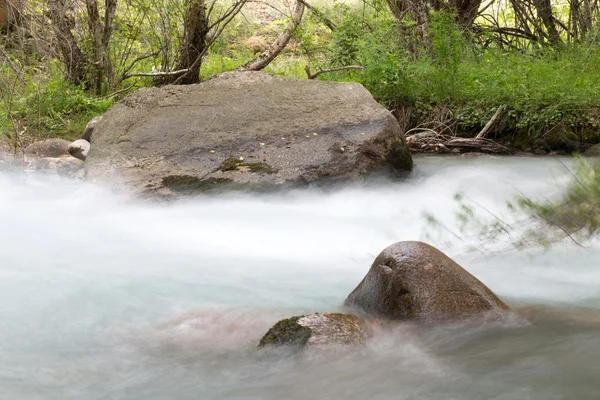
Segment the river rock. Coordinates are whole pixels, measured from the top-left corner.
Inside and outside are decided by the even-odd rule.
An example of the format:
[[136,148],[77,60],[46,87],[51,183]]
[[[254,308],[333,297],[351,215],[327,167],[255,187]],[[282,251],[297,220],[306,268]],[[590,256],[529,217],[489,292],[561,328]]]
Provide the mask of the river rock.
[[74,157],[83,161],[85,161],[87,156],[90,149],[90,144],[87,140],[83,139],[79,139],[70,144],[68,148],[69,153]]
[[70,155],[68,150],[70,142],[64,139],[56,138],[52,139],[48,139],[35,142],[26,147],[24,151],[25,155],[31,157],[36,157],[41,158],[50,157],[52,158]]
[[76,179],[83,179],[84,175],[84,163],[82,160],[69,156],[64,156],[62,157],[47,157],[30,159],[27,168],[30,171],[35,171],[45,173],[55,174],[61,177]]
[[230,72],[200,84],[139,89],[111,108],[95,126],[91,150],[86,161],[86,175],[88,179],[111,181],[116,176],[136,192],[152,192],[162,195],[174,195],[223,187],[238,188],[269,188],[286,184],[306,183],[328,178],[352,179],[367,174],[380,166],[387,165],[398,171],[411,170],[412,160],[399,125],[390,112],[381,107],[364,87],[357,83],[289,79],[260,72]]
[[429,322],[451,322],[464,320],[479,316],[487,320],[500,320],[513,315],[511,309],[481,282],[446,255],[430,245],[420,242],[398,242],[385,249],[375,260],[370,270],[362,281],[346,300],[345,305],[362,311],[368,315],[396,320],[417,320]]
[[259,343],[259,347],[286,346],[304,347],[323,346],[361,346],[372,334],[372,329],[365,319],[351,315],[336,313],[318,313],[312,315],[293,317],[279,321],[266,333]]
[[84,130],[83,134],[82,139],[85,140],[90,143],[92,142],[93,134],[95,128],[98,123],[102,120],[102,116],[98,116],[89,121]]

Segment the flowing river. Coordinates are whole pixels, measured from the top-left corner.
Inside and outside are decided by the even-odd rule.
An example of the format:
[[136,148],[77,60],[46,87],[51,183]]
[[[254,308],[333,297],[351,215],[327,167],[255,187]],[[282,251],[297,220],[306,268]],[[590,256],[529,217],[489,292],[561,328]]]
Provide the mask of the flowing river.
[[[372,399],[459,400],[494,399],[579,400],[600,398],[600,245],[592,243],[584,249],[568,243],[546,251],[492,251],[486,254],[468,250],[478,242],[474,236],[458,237],[431,228],[422,213],[432,212],[449,232],[457,232],[455,193],[460,192],[498,217],[511,218],[504,204],[520,192],[530,196],[552,196],[569,177],[564,160],[545,158],[417,158],[416,170],[404,181],[375,180],[328,190],[316,188],[266,195],[236,194],[188,199],[172,204],[135,203],[96,186],[37,175],[0,174],[0,400],[183,400],[252,399],[261,400]],[[267,355],[255,349],[258,341],[274,322],[285,317],[320,311],[336,311],[366,273],[377,253],[399,240],[421,240],[427,239],[469,270],[532,323],[518,326],[447,326],[425,329],[405,323],[378,337],[364,349]]]

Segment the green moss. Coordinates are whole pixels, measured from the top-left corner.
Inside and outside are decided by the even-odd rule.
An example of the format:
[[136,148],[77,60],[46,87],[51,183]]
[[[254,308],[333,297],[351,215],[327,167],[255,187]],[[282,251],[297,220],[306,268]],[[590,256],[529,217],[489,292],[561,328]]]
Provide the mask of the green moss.
[[238,159],[231,157],[224,160],[219,168],[223,171],[230,171],[235,170],[239,167],[238,166],[243,162]]
[[181,192],[206,191],[215,187],[224,185],[233,182],[229,179],[223,178],[211,178],[204,180],[202,180],[196,177],[187,175],[171,175],[163,178],[162,182],[163,186],[168,188],[174,191]]
[[304,316],[300,316],[282,320],[276,323],[263,337],[260,342],[258,347],[287,346],[293,346],[302,347],[306,345],[312,334],[311,329],[303,326],[298,323],[298,320]]
[[221,171],[232,171],[236,170],[240,167],[245,167],[249,168],[251,172],[255,173],[258,172],[262,172],[270,174],[272,173],[276,173],[277,171],[267,164],[262,162],[258,162],[252,163],[245,162],[236,158],[231,157],[224,160],[221,165],[220,168]]

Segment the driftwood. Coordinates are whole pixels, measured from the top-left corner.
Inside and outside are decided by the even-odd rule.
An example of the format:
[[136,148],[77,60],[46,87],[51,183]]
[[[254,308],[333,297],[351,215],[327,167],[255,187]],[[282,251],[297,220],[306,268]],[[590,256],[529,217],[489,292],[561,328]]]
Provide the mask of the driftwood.
[[460,138],[439,134],[433,130],[425,129],[419,129],[419,133],[406,136],[407,145],[411,151],[421,153],[474,152],[497,154],[511,154],[513,150],[489,139],[483,138]]
[[473,152],[478,152],[500,154],[509,154],[513,152],[510,148],[506,147],[488,139],[482,138],[455,138],[443,144],[450,149],[459,149],[460,151]]

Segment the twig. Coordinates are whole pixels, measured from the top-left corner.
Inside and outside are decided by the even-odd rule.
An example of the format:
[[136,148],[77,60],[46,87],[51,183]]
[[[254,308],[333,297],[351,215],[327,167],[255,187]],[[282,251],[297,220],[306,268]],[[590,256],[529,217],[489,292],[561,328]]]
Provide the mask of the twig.
[[308,79],[314,79],[320,75],[322,74],[341,71],[346,70],[363,70],[364,68],[363,66],[359,66],[355,65],[339,67],[330,69],[323,70],[319,70],[313,74],[314,73],[311,73],[310,67],[307,65],[305,68],[305,72],[307,73]]
[[503,108],[503,105],[500,105],[492,117],[476,137],[478,139],[485,138],[486,135],[493,125],[499,116]]
[[153,57],[155,57],[159,55],[161,51],[165,50],[165,46],[162,46],[160,49],[153,53],[140,56],[135,59],[124,69],[121,80],[127,79],[125,78],[132,76],[127,74],[131,71],[137,62]]

